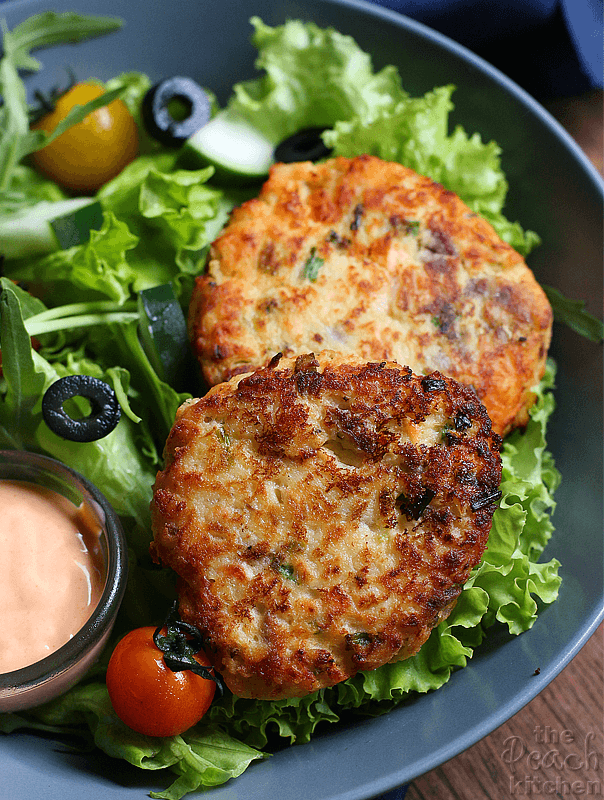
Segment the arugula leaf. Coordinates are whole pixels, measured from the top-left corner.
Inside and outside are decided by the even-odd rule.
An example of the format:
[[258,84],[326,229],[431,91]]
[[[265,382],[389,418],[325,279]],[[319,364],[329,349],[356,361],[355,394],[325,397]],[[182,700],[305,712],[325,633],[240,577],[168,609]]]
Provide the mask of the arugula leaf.
[[121,28],[124,22],[120,19],[103,16],[89,16],[71,12],[60,13],[50,11],[31,16],[16,26],[13,30],[12,35],[14,42],[13,58],[16,68],[36,71],[41,68],[41,64],[30,55],[29,51],[64,43],[76,43],[80,41],[109,33]]
[[9,32],[4,20],[0,20],[3,36],[4,53],[0,61],[0,95],[5,99],[0,116],[0,194],[10,186],[14,172],[20,160],[27,154],[42,147],[70,126],[80,121],[92,110],[108,103],[123,92],[123,86],[81,107],[74,108],[68,117],[50,137],[41,132],[30,132],[25,87],[19,75],[19,68],[37,72],[42,65],[29,54],[31,50],[66,42],[76,42],[113,31],[120,27],[123,22],[113,18],[81,15],[70,12],[64,13],[46,12],[27,19]]
[[0,61],[0,95],[5,99],[0,119],[2,132],[0,136],[0,191],[5,190],[10,181],[12,172],[21,158],[21,140],[28,135],[29,124],[25,88],[18,74],[15,55],[17,48],[17,44],[7,29],[4,20],[0,20],[3,33],[4,55]]
[[48,384],[47,374],[35,362],[30,338],[25,329],[23,322],[21,303],[26,293],[4,278],[0,278],[0,345],[2,356],[2,369],[6,387],[3,401],[0,405],[0,441],[3,447],[18,449],[26,448],[33,442],[31,421],[34,415],[41,412],[41,397]]
[[584,301],[567,298],[557,289],[553,287],[542,285],[554,312],[554,318],[561,323],[565,324],[577,333],[596,343],[601,343],[604,339],[604,323],[600,320],[585,310],[585,305]]

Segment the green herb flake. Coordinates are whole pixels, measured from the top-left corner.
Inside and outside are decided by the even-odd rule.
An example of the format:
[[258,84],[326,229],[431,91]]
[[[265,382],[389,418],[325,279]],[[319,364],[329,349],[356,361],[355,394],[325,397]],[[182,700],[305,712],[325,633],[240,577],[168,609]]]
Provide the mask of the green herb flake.
[[399,214],[393,214],[389,220],[390,225],[397,234],[417,236],[420,228],[420,220],[410,220]]
[[231,441],[230,437],[224,427],[220,426],[218,429],[218,436],[222,445],[228,449],[231,445]]
[[284,578],[295,582],[297,578],[296,577],[295,568],[290,564],[286,564],[275,562],[271,565],[275,571]]
[[317,279],[319,270],[324,263],[324,259],[316,255],[316,248],[312,248],[309,256],[304,266],[304,274],[307,279],[314,283]]
[[373,641],[373,636],[366,632],[357,632],[357,633],[350,635],[350,641],[354,646],[359,647],[367,647],[371,645]]
[[446,442],[447,440],[447,434],[451,431],[452,431],[454,427],[452,423],[450,422],[446,422],[443,426],[441,430],[441,441]]

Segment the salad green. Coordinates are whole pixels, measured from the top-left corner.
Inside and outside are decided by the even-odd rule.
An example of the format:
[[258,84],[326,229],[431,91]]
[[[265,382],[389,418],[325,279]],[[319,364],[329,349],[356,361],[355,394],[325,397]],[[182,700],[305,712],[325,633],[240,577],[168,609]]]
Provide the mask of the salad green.
[[[96,194],[104,219],[85,242],[45,255],[6,259],[0,285],[0,343],[2,358],[0,393],[0,448],[25,448],[51,455],[79,471],[98,486],[121,516],[130,542],[130,580],[114,636],[162,619],[175,593],[172,575],[152,564],[148,553],[152,486],[166,436],[180,402],[203,388],[193,380],[185,393],[161,378],[138,335],[146,314],[140,292],[171,283],[176,301],[186,308],[194,276],[202,270],[207,250],[233,206],[257,191],[254,187],[238,190],[214,183],[214,169],[183,170],[176,154],[141,134],[141,155]],[[151,796],[176,800],[197,789],[216,785],[242,773],[252,761],[263,758],[276,735],[290,742],[306,742],[318,725],[336,722],[350,710],[372,716],[386,712],[412,694],[439,688],[456,668],[463,667],[495,621],[517,635],[535,623],[539,602],[552,603],[560,585],[557,560],[539,561],[552,531],[551,517],[559,476],[546,446],[546,425],[553,408],[554,364],[550,360],[525,432],[515,432],[504,441],[502,497],[484,557],[472,574],[451,616],[441,623],[418,654],[404,662],[384,666],[307,697],[273,702],[241,699],[225,693],[197,726],[182,735],[159,740],[132,732],[112,712],[103,677],[111,646],[83,682],[55,701],[27,713],[0,715],[0,730],[35,729],[59,734],[76,730],[91,737],[101,750],[147,770],[169,769],[177,775],[170,788]],[[447,132],[453,86],[438,87],[423,97],[409,97],[394,66],[374,72],[370,59],[349,36],[295,20],[273,29],[256,18],[252,19],[260,77],[237,84],[224,112],[244,120],[275,144],[303,127],[327,127],[324,138],[337,156],[368,152],[401,162],[441,182],[492,223],[502,237],[526,255],[538,242],[538,236],[503,216],[507,182],[501,170],[497,145],[458,129]],[[6,219],[43,201],[63,203],[68,197],[61,188],[35,174],[25,157],[49,139],[27,130],[28,108],[19,69],[38,70],[31,49],[109,32],[118,21],[49,12],[28,19],[9,33],[4,25],[4,55],[0,64],[0,212]],[[62,440],[49,431],[41,416],[41,397],[48,386],[60,376],[79,373],[100,378],[113,386],[123,411],[119,425],[104,439],[82,444]],[[73,111],[62,129],[119,95],[139,122],[142,98],[151,85],[147,76],[132,71],[109,80],[105,96]],[[563,299],[567,314],[585,319],[583,310]],[[601,338],[601,326],[582,324],[591,336]],[[319,258],[307,267],[316,276]],[[32,295],[16,282],[31,286]]]
[[55,201],[42,200],[32,206],[6,216],[0,220],[0,240],[2,244],[4,257],[8,259],[24,258],[30,256],[44,254],[85,242],[89,237],[89,233],[92,228],[99,228],[102,224],[102,210],[98,202],[81,197]]

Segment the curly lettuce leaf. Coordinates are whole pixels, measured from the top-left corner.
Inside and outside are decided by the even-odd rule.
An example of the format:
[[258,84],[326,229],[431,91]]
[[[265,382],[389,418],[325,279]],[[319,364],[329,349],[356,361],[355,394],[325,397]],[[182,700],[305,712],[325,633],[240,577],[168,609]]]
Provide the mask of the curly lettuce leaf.
[[503,494],[500,506],[495,513],[487,549],[480,564],[470,580],[469,587],[476,586],[483,588],[489,596],[489,606],[483,624],[489,625],[496,620],[506,624],[512,634],[518,634],[532,626],[537,616],[536,597],[545,603],[551,603],[557,596],[560,580],[558,573],[559,562],[555,559],[542,563],[537,561],[554,531],[551,516],[555,508],[554,493],[560,482],[560,476],[546,447],[546,423],[554,408],[554,398],[549,390],[553,387],[555,369],[551,360],[539,390],[537,402],[531,411],[531,419],[524,433],[516,431],[506,441],[502,452],[503,474],[501,489]]
[[487,219],[494,227],[502,238],[523,254],[527,254],[540,240],[536,233],[523,231],[519,224],[508,221],[502,213],[509,186],[500,165],[500,147],[494,142],[483,143],[478,133],[469,136],[459,125],[449,135],[448,118],[453,106],[451,99],[455,86],[450,85],[435,88],[419,98],[407,97],[388,107],[384,107],[371,119],[354,118],[347,121],[337,121],[332,130],[323,133],[324,142],[334,149],[334,154],[350,157],[363,153],[368,153],[389,161],[399,162],[421,174],[429,177],[459,195],[470,208]]
[[328,129],[323,134],[324,142],[334,149],[334,155],[353,156],[369,153],[391,161],[397,161],[438,182],[457,194],[476,212],[486,217],[502,238],[525,255],[540,241],[537,235],[506,219],[503,212],[508,185],[500,165],[500,149],[495,142],[483,143],[478,134],[469,135],[459,126],[449,133],[449,114],[453,107],[451,100],[454,86],[438,87],[421,97],[411,97],[402,86],[398,71],[392,65],[375,72],[371,59],[351,37],[343,35],[331,28],[320,28],[311,22],[289,21],[282,26],[270,27],[254,16],[251,21],[254,28],[252,39],[259,53],[255,66],[262,71],[261,77],[235,84],[226,112],[244,119],[276,144],[301,129],[314,126]]
[[141,215],[158,229],[172,244],[176,252],[175,261],[180,266],[188,266],[188,252],[197,253],[210,243],[206,228],[208,222],[212,221],[217,215],[222,193],[204,184],[212,176],[214,169],[210,167],[200,171],[176,170],[168,174],[151,169],[141,187],[139,197],[139,210]]
[[190,792],[219,785],[240,774],[255,760],[266,758],[265,754],[237,740],[218,727],[206,723],[198,725],[181,735],[163,738],[143,736],[130,729],[114,714],[105,684],[94,682],[77,686],[67,694],[37,709],[33,720],[30,714],[12,714],[0,715],[0,731],[7,733],[23,728],[31,728],[50,733],[81,732],[83,724],[87,725],[95,745],[109,756],[122,759],[139,768],[156,771],[170,769],[178,776],[166,790],[150,793],[150,797],[165,800],[179,800]]
[[369,55],[360,49],[352,37],[346,36],[331,28],[321,28],[312,22],[290,21],[281,26],[270,27],[256,16],[250,20],[254,28],[252,40],[259,52],[256,67],[264,72],[261,77],[236,84],[228,107],[229,111],[246,119],[275,144],[297,131],[309,126],[332,127],[337,120],[361,119],[365,121],[373,118],[382,108],[405,96],[396,67],[388,66],[375,74]]
[[217,232],[217,220],[220,227],[226,218],[223,193],[207,184],[213,173],[213,168],[193,171],[176,169],[174,152],[160,152],[140,156],[100,190],[98,197],[106,213],[113,213],[137,238],[137,244],[128,256],[129,265],[135,274],[132,289],[136,291],[171,281],[178,286],[183,283],[185,274],[195,275],[201,271],[207,247]]
[[132,234],[127,225],[110,212],[103,214],[103,224],[100,230],[90,230],[90,238],[87,243],[51,253],[47,256],[31,261],[13,262],[7,272],[12,279],[45,285],[45,299],[50,302],[55,301],[60,304],[85,298],[103,297],[122,303],[129,299],[136,276],[126,254],[138,244],[138,237]]

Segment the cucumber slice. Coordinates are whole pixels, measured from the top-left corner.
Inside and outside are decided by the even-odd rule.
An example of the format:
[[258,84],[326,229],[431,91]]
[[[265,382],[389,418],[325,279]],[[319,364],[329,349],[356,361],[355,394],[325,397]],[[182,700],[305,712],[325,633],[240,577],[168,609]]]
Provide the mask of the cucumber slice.
[[179,159],[182,166],[195,169],[212,164],[215,168],[215,180],[227,183],[245,183],[262,181],[268,174],[269,168],[274,162],[274,145],[257,130],[242,119],[226,112],[220,112],[213,119],[194,134],[183,145]]
[[6,259],[13,259],[41,255],[88,241],[91,228],[99,229],[102,223],[102,211],[99,203],[87,197],[81,197],[52,202],[43,200],[33,206],[0,219],[0,252]]
[[140,315],[139,332],[142,347],[154,370],[160,379],[170,385],[177,391],[184,391],[184,387],[191,382],[191,377],[195,375],[196,368],[191,353],[185,317],[174,292],[172,284],[168,283],[140,291],[138,295],[138,306]]
[[91,230],[100,230],[103,223],[103,210],[100,202],[95,201],[78,209],[71,213],[53,219],[50,223],[59,243],[60,250],[89,242]]

